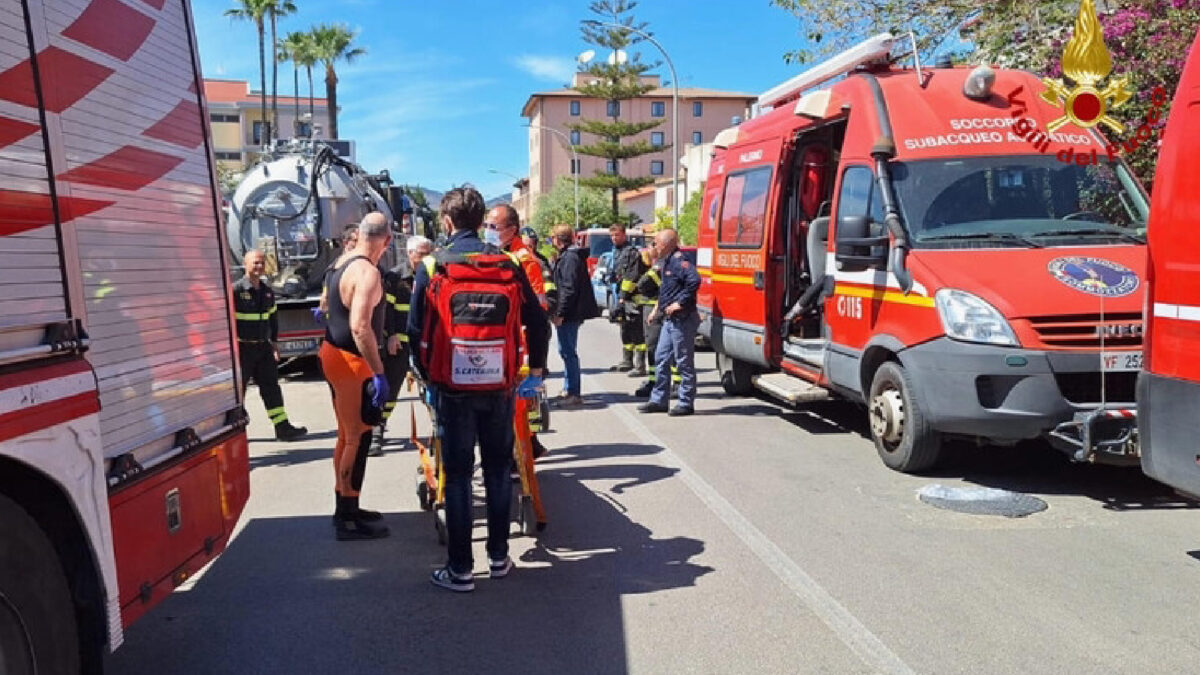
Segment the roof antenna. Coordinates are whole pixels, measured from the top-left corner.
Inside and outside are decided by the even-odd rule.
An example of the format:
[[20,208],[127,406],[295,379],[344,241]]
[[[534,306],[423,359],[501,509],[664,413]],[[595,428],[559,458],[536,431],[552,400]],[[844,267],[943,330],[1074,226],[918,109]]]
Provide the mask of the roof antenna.
[[909,35],[912,46],[915,65],[916,74],[918,78],[919,87],[924,88],[927,83],[922,71],[920,58],[914,32],[910,29]]

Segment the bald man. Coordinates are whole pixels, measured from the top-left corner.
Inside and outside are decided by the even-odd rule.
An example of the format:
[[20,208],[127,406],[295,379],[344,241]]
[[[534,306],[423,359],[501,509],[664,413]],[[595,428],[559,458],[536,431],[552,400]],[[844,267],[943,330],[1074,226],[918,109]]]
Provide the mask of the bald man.
[[700,282],[699,274],[678,249],[678,235],[673,229],[665,228],[656,233],[654,247],[661,262],[662,280],[658,300],[650,315],[650,322],[662,317],[663,322],[654,360],[656,369],[654,385],[650,393],[650,400],[637,408],[644,413],[667,412],[672,378],[672,367],[676,367],[681,378],[679,390],[679,403],[668,412],[672,416],[693,415],[696,384],[694,361],[694,340],[700,321],[696,306],[696,297]]
[[243,260],[245,275],[233,285],[236,325],[243,390],[252,378],[258,386],[267,414],[274,426],[277,440],[296,441],[307,433],[307,428],[293,426],[288,419],[278,379],[278,324],[274,292],[263,280],[265,257],[262,251],[252,250],[246,253]]

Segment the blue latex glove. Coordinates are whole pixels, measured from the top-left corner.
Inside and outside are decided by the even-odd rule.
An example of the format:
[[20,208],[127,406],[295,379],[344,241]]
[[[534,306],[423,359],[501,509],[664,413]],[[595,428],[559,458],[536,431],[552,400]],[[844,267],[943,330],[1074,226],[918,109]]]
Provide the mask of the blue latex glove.
[[380,409],[384,408],[390,393],[388,380],[384,374],[377,374],[372,377],[372,382],[374,390],[372,400],[373,407]]
[[517,389],[517,395],[522,398],[531,399],[536,397],[538,390],[542,387],[543,383],[542,377],[533,375],[529,375],[520,383]]
[[437,407],[437,399],[438,399],[436,390],[431,386],[426,386],[424,396],[425,403],[431,407]]
[[325,327],[326,323],[326,320],[324,312],[323,313],[319,306],[310,309],[314,322],[321,327]]

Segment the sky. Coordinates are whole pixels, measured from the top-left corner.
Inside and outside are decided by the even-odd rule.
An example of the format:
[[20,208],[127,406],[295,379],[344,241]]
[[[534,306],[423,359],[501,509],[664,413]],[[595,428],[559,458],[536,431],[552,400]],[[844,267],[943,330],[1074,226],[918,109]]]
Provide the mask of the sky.
[[[323,22],[343,22],[358,32],[357,44],[368,51],[358,62],[338,65],[339,136],[356,141],[358,162],[371,173],[387,168],[395,182],[441,190],[471,182],[488,198],[511,192],[512,177],[528,175],[528,133],[521,110],[530,94],[568,85],[578,54],[591,48],[579,35],[580,20],[592,18],[587,0],[530,0],[516,3],[496,0],[294,0],[299,12],[280,21],[279,36]],[[634,12],[668,52],[682,85],[758,94],[804,70],[784,62],[782,55],[803,45],[795,18],[764,0],[642,0]],[[252,23],[230,21],[224,14],[234,0],[192,0],[203,72],[209,78],[246,79],[257,89],[258,75],[257,35]],[[291,95],[293,79],[290,64],[280,64],[279,93]],[[315,95],[324,96],[323,69],[314,69]],[[661,60],[654,46],[642,43],[643,61]],[[670,80],[665,62],[655,72]],[[305,77],[301,72],[301,96],[307,95]]]

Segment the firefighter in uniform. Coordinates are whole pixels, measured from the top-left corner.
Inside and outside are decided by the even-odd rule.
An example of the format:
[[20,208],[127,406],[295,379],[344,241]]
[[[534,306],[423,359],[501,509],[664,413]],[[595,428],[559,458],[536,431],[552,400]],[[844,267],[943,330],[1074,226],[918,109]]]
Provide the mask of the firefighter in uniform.
[[401,386],[407,377],[410,360],[410,350],[406,331],[411,299],[413,276],[424,257],[432,254],[433,244],[428,238],[418,235],[411,235],[407,237],[406,248],[409,263],[407,276],[403,275],[404,270],[400,264],[382,274],[385,309],[384,329],[385,339],[381,352],[386,377],[391,385],[390,395],[383,409],[381,423],[375,428],[371,445],[368,454],[372,456],[382,455],[384,434],[388,420],[394,411]]
[[673,229],[663,229],[656,234],[655,247],[661,260],[661,274],[662,282],[657,303],[651,312],[651,319],[662,319],[663,323],[658,346],[655,353],[656,377],[649,401],[637,407],[640,412],[667,412],[672,378],[666,366],[677,365],[680,378],[677,405],[669,411],[671,416],[693,415],[696,384],[694,361],[695,336],[700,322],[696,304],[696,296],[700,283],[699,274],[678,249],[678,237]]
[[609,369],[619,372],[635,371],[636,376],[645,376],[645,357],[642,319],[640,310],[631,300],[633,286],[644,271],[640,253],[628,240],[624,225],[614,224],[608,229],[614,245],[611,277],[613,283],[619,284],[618,293],[617,315],[616,319],[619,324],[623,350],[622,361]]
[[[656,377],[656,368],[655,355],[662,328],[662,316],[656,316],[651,320],[652,309],[657,303],[662,281],[662,270],[664,261],[658,258],[657,249],[652,246],[642,250],[649,267],[639,279],[634,289],[634,300],[641,308],[643,317],[648,380],[633,393],[636,397],[646,398],[651,394]],[[671,365],[671,385],[677,388],[681,379],[677,366]]]
[[252,378],[258,386],[267,414],[274,426],[277,439],[287,441],[299,439],[307,433],[307,428],[293,426],[288,419],[279,382],[278,365],[278,321],[274,294],[268,283],[262,280],[265,264],[265,255],[259,250],[250,250],[244,257],[245,276],[233,285],[236,326],[239,348],[239,358],[244,388]]

